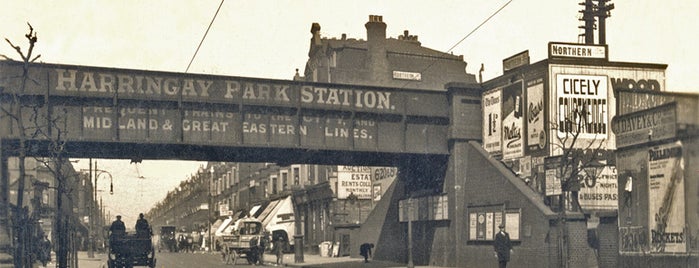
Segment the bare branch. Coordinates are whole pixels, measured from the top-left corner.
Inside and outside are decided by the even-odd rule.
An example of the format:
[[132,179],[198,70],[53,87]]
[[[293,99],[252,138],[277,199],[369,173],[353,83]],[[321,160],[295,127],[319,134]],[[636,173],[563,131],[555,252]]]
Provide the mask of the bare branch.
[[25,59],[25,57],[21,49],[21,47],[17,46],[14,45],[9,39],[5,38],[6,42],[20,54],[21,58],[24,59]]
[[31,60],[30,62],[34,62],[39,58],[41,57],[41,54],[38,55]]
[[7,60],[11,61],[15,61],[15,60],[3,54],[0,54],[0,58],[1,57]]

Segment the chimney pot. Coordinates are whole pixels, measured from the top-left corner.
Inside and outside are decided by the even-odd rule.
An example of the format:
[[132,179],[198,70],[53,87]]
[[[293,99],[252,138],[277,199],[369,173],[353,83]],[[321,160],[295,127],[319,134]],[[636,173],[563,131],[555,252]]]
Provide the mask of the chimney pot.
[[313,33],[320,31],[321,28],[319,23],[314,23],[316,22],[312,23],[312,26],[310,32]]

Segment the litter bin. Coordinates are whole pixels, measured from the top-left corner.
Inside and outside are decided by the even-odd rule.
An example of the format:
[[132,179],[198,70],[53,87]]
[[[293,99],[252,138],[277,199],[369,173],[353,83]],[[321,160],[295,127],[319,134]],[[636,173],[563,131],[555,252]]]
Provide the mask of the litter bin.
[[323,257],[330,257],[330,248],[332,244],[330,241],[324,241],[319,244],[319,248],[320,256]]

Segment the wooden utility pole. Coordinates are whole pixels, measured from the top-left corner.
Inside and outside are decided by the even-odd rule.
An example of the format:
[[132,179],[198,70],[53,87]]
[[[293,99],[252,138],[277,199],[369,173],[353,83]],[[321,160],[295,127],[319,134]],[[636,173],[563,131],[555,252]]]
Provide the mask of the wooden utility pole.
[[599,19],[599,44],[604,45],[606,44],[606,18],[611,16],[611,10],[614,9],[614,3],[609,3],[608,5],[609,0],[598,0],[597,16]]
[[[582,15],[581,21],[584,21],[584,25],[578,28],[584,29],[584,33],[579,36],[584,36],[584,44],[595,44],[594,37],[594,31],[598,29],[598,43],[602,45],[606,45],[606,18],[611,17],[611,10],[614,9],[614,5],[610,0],[585,0],[585,1],[578,4],[585,7],[585,9],[579,11]],[[598,27],[594,24],[597,20],[599,23]],[[594,1],[598,2],[594,5]]]

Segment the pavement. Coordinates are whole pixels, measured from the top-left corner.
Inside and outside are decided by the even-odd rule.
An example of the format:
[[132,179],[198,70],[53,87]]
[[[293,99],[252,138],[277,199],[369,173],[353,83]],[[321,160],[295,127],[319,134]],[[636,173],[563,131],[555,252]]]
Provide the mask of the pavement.
[[[283,267],[304,267],[302,268],[328,267],[349,268],[353,267],[374,268],[372,267],[389,268],[406,267],[406,264],[400,263],[372,260],[368,263],[364,263],[362,258],[350,258],[349,256],[339,257],[323,257],[319,255],[305,254],[303,263],[294,263],[294,254],[285,254]],[[106,268],[106,255],[95,253],[94,258],[89,258],[86,251],[78,251],[79,268]],[[265,254],[264,261],[265,259],[266,266],[275,267],[274,263],[276,260],[276,256],[272,254]],[[414,266],[421,268],[440,268],[436,266]],[[55,267],[55,263],[49,263],[46,267]],[[215,254],[219,253],[211,253]]]
[[[406,267],[407,264],[376,260],[371,260],[365,264],[363,258],[350,258],[349,256],[339,257],[323,257],[319,255],[304,255],[304,263],[294,263],[294,254],[285,254],[285,267],[295,267],[314,268],[318,267],[331,268],[337,267],[338,268],[348,268],[355,267],[372,268],[376,267],[385,268],[391,268]],[[421,268],[443,268],[436,266],[414,266]],[[264,260],[276,260],[276,256],[270,255],[271,259],[268,259],[267,254]]]

